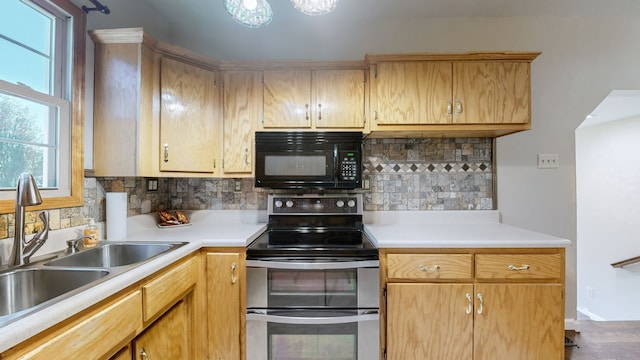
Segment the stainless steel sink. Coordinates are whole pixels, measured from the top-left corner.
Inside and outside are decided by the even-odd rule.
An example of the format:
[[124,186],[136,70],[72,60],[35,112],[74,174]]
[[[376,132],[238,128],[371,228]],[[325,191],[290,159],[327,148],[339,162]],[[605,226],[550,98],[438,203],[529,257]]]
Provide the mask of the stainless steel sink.
[[110,268],[134,264],[148,260],[172,249],[178,245],[169,243],[163,244],[154,243],[150,244],[144,243],[119,243],[117,244],[107,244],[94,248],[82,251],[78,253],[50,261],[44,265],[50,266],[81,267]]
[[13,268],[7,268],[0,270],[0,327],[86,290],[93,286],[119,275],[186,244],[182,242],[171,243],[159,242],[123,242],[111,243],[100,243],[97,247],[84,250],[71,254],[63,251],[57,253],[42,255],[41,259],[27,265]]
[[18,313],[26,309],[30,309],[66,293],[84,286],[109,275],[109,271],[105,270],[89,269],[56,269],[34,268],[23,268],[0,273],[0,318],[4,316]]

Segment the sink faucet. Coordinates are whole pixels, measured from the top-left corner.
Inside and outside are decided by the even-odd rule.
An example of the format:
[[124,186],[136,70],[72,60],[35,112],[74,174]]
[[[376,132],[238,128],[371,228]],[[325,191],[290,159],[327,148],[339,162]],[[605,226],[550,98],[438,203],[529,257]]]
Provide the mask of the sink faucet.
[[25,208],[29,206],[41,205],[42,201],[39,190],[32,175],[26,172],[19,175],[16,190],[15,221],[15,228],[14,241],[11,254],[11,265],[16,266],[23,265],[29,262],[31,256],[45,243],[48,238],[49,226],[49,215],[48,211],[42,211],[39,216],[44,224],[44,228],[37,232],[31,240],[26,241],[24,232]]

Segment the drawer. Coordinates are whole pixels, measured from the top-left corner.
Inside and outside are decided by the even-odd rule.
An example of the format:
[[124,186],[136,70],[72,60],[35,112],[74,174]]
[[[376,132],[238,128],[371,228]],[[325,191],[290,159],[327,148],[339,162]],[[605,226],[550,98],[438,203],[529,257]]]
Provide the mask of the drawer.
[[178,265],[156,278],[147,283],[142,287],[143,301],[143,320],[146,322],[152,319],[162,310],[168,308],[180,299],[196,284],[198,277],[199,261],[197,256],[193,256],[188,260]]
[[563,271],[562,264],[562,258],[560,254],[476,254],[476,279],[560,279]]
[[2,359],[100,359],[110,355],[109,352],[122,346],[127,342],[132,340],[137,333],[142,330],[141,317],[141,300],[140,291],[136,291],[96,310],[50,336],[46,335],[38,335],[31,339],[27,350],[12,354],[3,354]]
[[468,279],[472,278],[473,264],[473,254],[387,254],[387,278],[394,279],[428,280],[445,279]]

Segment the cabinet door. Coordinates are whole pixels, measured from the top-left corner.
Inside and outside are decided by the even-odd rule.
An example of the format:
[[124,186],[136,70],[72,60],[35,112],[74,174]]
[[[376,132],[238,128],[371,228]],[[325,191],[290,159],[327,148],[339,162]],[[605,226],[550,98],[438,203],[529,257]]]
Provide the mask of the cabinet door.
[[311,70],[265,70],[263,76],[264,76],[263,123],[263,128],[309,128],[311,124]]
[[161,77],[160,81],[161,91],[160,128],[160,170],[164,171],[213,173],[217,154],[218,144],[215,138],[216,132],[216,117],[215,104],[217,96],[216,73],[190,64],[167,58],[161,58]]
[[[476,296],[476,303],[474,329],[474,360],[507,359],[563,359],[564,349],[564,314],[563,287],[559,284],[477,284],[475,288]],[[482,309],[478,297],[479,293],[482,297]]]
[[252,159],[253,155],[253,136],[259,116],[260,85],[261,73],[253,71],[232,71],[224,73],[223,109],[223,132],[224,136],[223,145],[223,169],[225,173],[252,173],[253,169]]
[[529,63],[491,62],[461,62],[454,64],[454,90],[453,94],[454,104],[454,123],[467,124],[495,124],[528,123],[530,119],[530,94]]
[[208,253],[207,258],[207,285],[208,337],[209,359],[240,359],[240,326],[241,318],[240,285],[240,253]]
[[365,75],[364,70],[314,70],[312,73],[312,98],[314,99],[313,108],[313,120],[316,128],[355,128],[360,129],[364,127],[365,123]]
[[134,340],[134,355],[136,359],[171,360],[189,359],[189,353],[191,337],[189,323],[189,310],[185,301],[181,301],[159,319]]
[[377,64],[375,84],[371,97],[372,108],[375,112],[374,121],[379,125],[430,124],[444,124],[451,123],[452,64],[448,62],[391,62]]
[[469,299],[473,293],[473,284],[390,283],[387,287],[387,359],[392,360],[428,360],[472,359],[473,351],[473,318],[472,303]]

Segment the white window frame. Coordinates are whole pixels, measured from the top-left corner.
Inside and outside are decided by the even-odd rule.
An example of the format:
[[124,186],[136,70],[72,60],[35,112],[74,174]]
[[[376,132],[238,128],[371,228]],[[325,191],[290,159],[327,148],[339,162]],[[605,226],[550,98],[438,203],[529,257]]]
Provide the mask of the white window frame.
[[[83,149],[84,111],[85,31],[86,17],[84,12],[68,0],[23,0],[31,3],[51,13],[56,19],[55,42],[60,43],[55,47],[60,53],[54,57],[53,71],[57,72],[52,83],[53,96],[33,90],[28,87],[0,81],[0,91],[32,101],[55,107],[59,116],[58,183],[56,188],[42,188],[43,205],[31,208],[32,210],[80,206],[84,204],[83,185]],[[0,214],[14,212],[15,191],[0,191]]]

